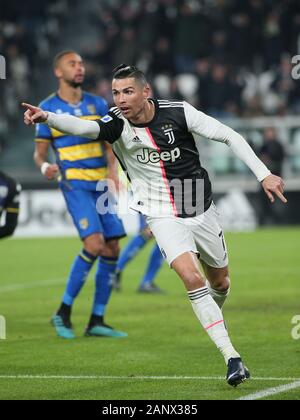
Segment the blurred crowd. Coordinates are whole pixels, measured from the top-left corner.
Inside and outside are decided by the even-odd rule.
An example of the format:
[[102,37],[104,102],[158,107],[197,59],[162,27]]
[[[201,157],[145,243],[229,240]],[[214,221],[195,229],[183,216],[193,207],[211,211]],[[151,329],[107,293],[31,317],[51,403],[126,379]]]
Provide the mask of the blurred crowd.
[[[94,30],[96,40],[82,45],[81,52],[86,62],[88,73],[86,88],[104,96],[111,102],[110,79],[113,67],[123,62],[137,65],[149,75],[155,95],[168,98],[184,98],[211,115],[220,118],[240,116],[281,115],[300,112],[300,82],[291,78],[292,66],[291,58],[300,50],[300,0],[89,0],[89,10],[94,11],[85,17],[87,27]],[[6,127],[14,122],[19,98],[29,98],[37,79],[44,71],[43,65],[52,53],[51,47],[63,35],[63,24],[68,18],[68,9],[77,7],[78,2],[70,0],[27,0],[23,3],[15,0],[1,0],[0,29],[0,54],[6,56],[9,78],[5,83],[1,82],[0,104],[1,108],[0,133],[0,144]]]
[[90,22],[97,30],[99,35],[93,45],[89,45],[81,52],[88,60],[90,89],[97,85],[96,92],[110,99],[110,83],[111,69],[122,62],[135,63],[150,75],[155,93],[160,96],[175,98],[182,97],[188,99],[204,111],[221,118],[238,116],[283,115],[290,113],[297,113],[300,109],[300,82],[291,78],[292,67],[291,58],[299,51],[300,39],[300,0],[116,0],[96,0],[97,9],[90,18]]
[[6,67],[7,80],[1,82],[0,107],[1,111],[0,126],[0,150],[5,141],[6,133],[10,128],[14,128],[16,117],[16,113],[19,112],[19,103],[21,98],[30,98],[31,92],[34,88],[39,77],[42,77],[43,68],[43,64],[48,57],[52,43],[56,41],[59,35],[60,28],[65,17],[67,17],[69,0],[27,0],[23,2],[12,0],[1,0],[0,23],[0,54],[6,58]]

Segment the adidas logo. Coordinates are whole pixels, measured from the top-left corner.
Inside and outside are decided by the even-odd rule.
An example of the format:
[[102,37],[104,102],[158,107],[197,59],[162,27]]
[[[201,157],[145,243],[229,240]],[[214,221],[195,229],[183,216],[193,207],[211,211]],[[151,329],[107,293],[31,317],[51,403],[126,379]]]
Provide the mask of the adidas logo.
[[137,143],[142,143],[142,140],[137,136],[135,136],[132,141],[132,142]]

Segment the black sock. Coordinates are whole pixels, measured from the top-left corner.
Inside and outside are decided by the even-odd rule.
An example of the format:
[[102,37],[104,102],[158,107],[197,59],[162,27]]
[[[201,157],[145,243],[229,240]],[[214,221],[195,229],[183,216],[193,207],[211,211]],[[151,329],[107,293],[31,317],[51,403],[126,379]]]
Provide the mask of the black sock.
[[97,325],[103,325],[104,323],[104,316],[99,316],[92,314],[88,325],[88,328],[91,328]]
[[57,315],[58,315],[62,317],[64,321],[69,321],[70,323],[71,313],[72,307],[63,303],[62,303],[57,313]]

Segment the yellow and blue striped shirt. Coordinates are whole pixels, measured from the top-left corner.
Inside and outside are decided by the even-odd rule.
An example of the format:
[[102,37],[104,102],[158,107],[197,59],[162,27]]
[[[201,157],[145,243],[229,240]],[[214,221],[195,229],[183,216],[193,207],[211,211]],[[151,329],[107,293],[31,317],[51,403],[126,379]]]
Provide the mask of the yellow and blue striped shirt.
[[[59,166],[63,180],[62,187],[66,184],[73,188],[86,189],[95,191],[96,183],[107,178],[107,160],[104,145],[99,142],[95,142],[88,138],[66,135],[43,124],[37,124],[35,142],[50,142],[56,155],[57,163]],[[58,94],[53,94],[39,105],[43,110],[59,114],[66,114],[89,120],[98,120],[108,113],[109,110],[106,102],[103,98],[84,92],[81,101],[77,105],[70,104],[60,98]]]

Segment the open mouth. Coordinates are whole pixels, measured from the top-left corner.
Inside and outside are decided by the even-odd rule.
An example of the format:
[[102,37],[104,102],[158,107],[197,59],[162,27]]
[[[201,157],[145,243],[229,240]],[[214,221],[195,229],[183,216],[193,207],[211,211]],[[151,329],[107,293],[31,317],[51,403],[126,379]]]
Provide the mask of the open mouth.
[[124,114],[128,114],[130,112],[130,108],[126,107],[122,107],[120,108],[122,113]]

